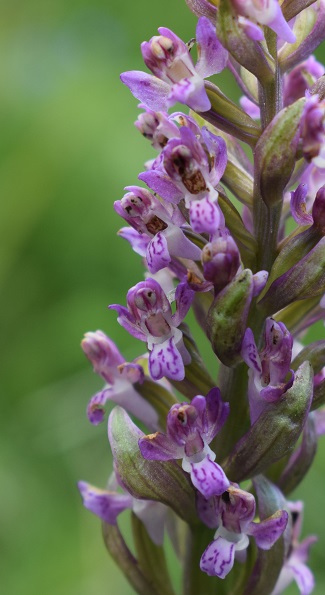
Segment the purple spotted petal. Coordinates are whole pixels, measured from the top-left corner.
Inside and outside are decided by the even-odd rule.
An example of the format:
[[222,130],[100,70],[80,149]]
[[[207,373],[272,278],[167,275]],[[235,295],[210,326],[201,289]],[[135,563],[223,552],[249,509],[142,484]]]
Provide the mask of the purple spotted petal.
[[209,234],[213,234],[220,226],[221,216],[220,210],[217,205],[206,198],[190,202],[190,219],[192,227],[194,231],[200,233],[204,232]]
[[247,530],[247,534],[252,535],[255,539],[257,545],[260,549],[269,550],[283,533],[287,525],[288,519],[288,513],[283,510],[279,510],[270,517],[258,523],[251,522]]
[[81,481],[77,484],[82,497],[84,506],[100,518],[109,524],[113,525],[116,524],[117,516],[126,509],[132,507],[132,497],[128,494],[122,494],[101,490],[85,482]]
[[167,267],[171,260],[166,237],[164,233],[159,232],[152,239],[149,244],[147,250],[146,256],[148,267],[150,273],[154,274],[163,268]]
[[313,223],[313,217],[307,213],[306,208],[306,200],[308,192],[308,187],[304,184],[300,184],[294,192],[291,192],[291,199],[290,204],[292,216],[299,225],[309,225]]
[[197,17],[204,16],[208,17],[212,23],[215,23],[216,17],[216,7],[211,5],[207,0],[185,0],[190,9]]
[[243,340],[241,354],[243,358],[246,363],[254,372],[254,374],[262,374],[262,369],[260,359],[257,349],[253,333],[251,329],[247,327]]
[[191,463],[192,470],[191,471],[191,479],[193,484],[203,496],[207,499],[215,495],[220,495],[227,490],[230,484],[222,468],[209,458],[208,454],[201,462],[195,463]]
[[217,38],[216,34],[215,27],[206,17],[201,17],[198,21],[196,31],[196,40],[198,47],[198,55],[199,57],[195,67],[196,72],[203,78],[208,77],[214,74],[221,72],[226,66],[228,58],[228,52],[223,47]]
[[155,111],[167,111],[167,98],[170,92],[170,86],[169,84],[150,74],[140,71],[127,71],[120,75],[121,80],[130,90],[135,97],[149,108]]
[[234,564],[235,554],[235,543],[230,542],[219,536],[209,545],[201,557],[200,566],[201,570],[210,576],[217,576],[220,578],[225,578],[232,568]]
[[172,337],[169,339],[159,344],[154,345],[149,357],[149,369],[151,377],[155,380],[158,380],[165,376],[174,380],[184,380],[185,372],[183,361],[180,353],[175,344],[174,338]]
[[170,437],[160,432],[158,432],[142,437],[139,441],[139,446],[142,456],[148,460],[164,460],[179,459],[183,457],[184,453],[184,448],[178,445],[170,439]]
[[183,198],[183,194],[175,184],[171,180],[167,174],[158,170],[149,170],[139,174],[138,178],[146,184],[150,188],[155,192],[168,201],[172,203],[176,204]]

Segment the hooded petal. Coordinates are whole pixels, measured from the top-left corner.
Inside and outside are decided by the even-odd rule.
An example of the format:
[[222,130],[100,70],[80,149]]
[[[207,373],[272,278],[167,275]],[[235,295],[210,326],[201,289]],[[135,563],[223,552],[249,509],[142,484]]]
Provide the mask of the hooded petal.
[[180,459],[184,453],[184,448],[178,445],[170,439],[170,437],[160,432],[158,432],[142,437],[139,441],[139,447],[143,457],[148,460],[163,460]]

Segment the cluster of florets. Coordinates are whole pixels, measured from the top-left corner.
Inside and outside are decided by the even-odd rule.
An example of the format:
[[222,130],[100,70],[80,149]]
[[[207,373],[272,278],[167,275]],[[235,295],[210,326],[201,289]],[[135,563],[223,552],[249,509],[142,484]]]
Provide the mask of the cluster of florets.
[[[158,152],[138,177],[146,186],[126,186],[124,196],[114,203],[115,212],[128,224],[118,232],[142,258],[146,277],[128,291],[125,305],[113,304],[119,324],[133,337],[147,344],[148,352],[127,363],[113,342],[101,331],[87,333],[82,343],[84,352],[106,385],[91,398],[87,411],[90,422],[96,425],[103,421],[108,400],[119,406],[109,410],[108,433],[115,469],[104,491],[82,481],[78,484],[85,506],[103,520],[106,545],[139,593],[146,593],[158,579],[150,563],[151,547],[162,546],[165,526],[178,553],[185,549],[176,536],[179,517],[188,524],[193,551],[206,540],[195,571],[191,552],[181,557],[185,575],[191,575],[192,591],[200,592],[200,572],[223,580],[233,568],[238,580],[237,591],[280,594],[294,578],[302,595],[308,595],[313,589],[313,576],[306,564],[313,536],[299,544],[303,503],[287,501],[286,496],[298,485],[312,463],[319,435],[325,433],[324,412],[318,409],[325,403],[325,340],[318,340],[305,347],[299,342],[306,329],[324,318],[325,266],[325,89],[322,78],[324,69],[311,54],[325,36],[325,0],[309,3],[268,0],[187,0],[188,6],[199,16],[195,40],[187,45],[166,27],[141,47],[144,62],[152,74],[135,70],[121,74],[121,80],[138,100],[142,111],[134,125]],[[211,343],[212,360],[219,369],[218,382],[209,372],[185,320],[190,308]],[[231,71],[244,94],[238,106],[207,78],[227,68]],[[130,552],[118,529],[118,515],[127,509],[132,511],[136,558]],[[189,107],[191,113],[167,112],[177,101]],[[254,149],[254,165],[248,158],[240,142]],[[297,226],[288,236],[285,232],[290,215]],[[148,429],[147,435],[136,426],[130,414]],[[195,64],[191,52],[194,44],[198,52]],[[248,558],[247,573],[239,570]],[[238,485],[247,479],[246,491]]]

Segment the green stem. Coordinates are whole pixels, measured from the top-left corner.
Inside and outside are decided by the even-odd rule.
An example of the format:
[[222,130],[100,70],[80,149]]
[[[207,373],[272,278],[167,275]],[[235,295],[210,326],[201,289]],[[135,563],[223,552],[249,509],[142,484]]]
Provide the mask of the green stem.
[[222,460],[227,457],[236,443],[245,433],[249,427],[249,414],[247,398],[247,391],[248,377],[246,364],[242,363],[235,368],[231,368],[220,364],[218,382],[224,402],[225,401],[230,403],[230,413],[224,426],[212,443],[211,447],[216,452],[218,461]]
[[201,526],[188,529],[187,548],[185,566],[183,591],[183,595],[215,595],[218,591],[219,579],[215,577],[211,577],[204,573],[200,569],[200,559],[207,546],[212,541],[215,530],[212,530],[203,525]]

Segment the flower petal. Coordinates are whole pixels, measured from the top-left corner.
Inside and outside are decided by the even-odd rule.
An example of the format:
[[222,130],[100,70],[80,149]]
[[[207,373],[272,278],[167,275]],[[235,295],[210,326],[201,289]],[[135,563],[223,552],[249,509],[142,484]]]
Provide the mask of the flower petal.
[[201,570],[211,576],[217,576],[223,580],[233,567],[235,556],[235,543],[230,542],[219,536],[209,545],[201,557],[200,566]]
[[132,507],[132,497],[128,494],[123,494],[111,492],[105,490],[101,490],[85,482],[81,481],[77,484],[82,497],[84,506],[104,521],[112,525],[116,524],[116,519],[118,515],[126,509]]
[[153,75],[140,71],[128,71],[121,74],[120,77],[121,81],[128,87],[133,95],[150,109],[157,111],[167,111],[167,98],[170,92],[170,85]]
[[198,21],[196,31],[196,40],[198,47],[198,55],[199,57],[195,67],[196,72],[203,78],[208,77],[214,74],[221,72],[226,66],[228,58],[228,52],[222,45],[217,38],[215,28],[208,18],[202,16]]
[[203,496],[207,499],[215,495],[220,495],[228,489],[230,483],[221,467],[210,459],[208,454],[201,462],[195,463],[191,463],[192,470],[191,473],[191,479],[193,484],[200,492]]
[[259,523],[251,522],[247,530],[247,534],[252,535],[255,539],[257,545],[260,549],[269,550],[283,533],[287,525],[288,519],[288,513],[283,510],[279,510],[268,518]]
[[172,337],[162,343],[153,345],[153,348],[149,356],[149,369],[151,377],[155,380],[158,380],[164,376],[176,380],[183,380],[185,375],[184,365],[180,353],[175,344],[174,338]]

